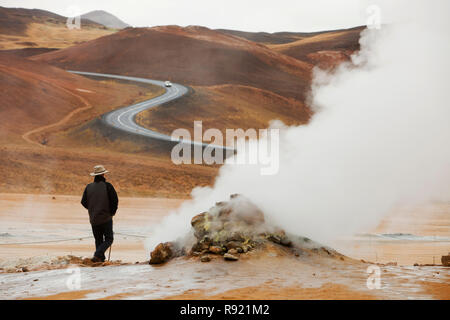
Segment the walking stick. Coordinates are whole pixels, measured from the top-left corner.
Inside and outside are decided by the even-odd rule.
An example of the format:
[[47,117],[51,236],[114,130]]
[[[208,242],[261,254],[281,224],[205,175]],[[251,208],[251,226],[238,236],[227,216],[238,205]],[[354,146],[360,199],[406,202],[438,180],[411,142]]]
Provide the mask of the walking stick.
[[108,262],[110,262],[110,258],[112,246],[112,244],[109,249],[108,260]]

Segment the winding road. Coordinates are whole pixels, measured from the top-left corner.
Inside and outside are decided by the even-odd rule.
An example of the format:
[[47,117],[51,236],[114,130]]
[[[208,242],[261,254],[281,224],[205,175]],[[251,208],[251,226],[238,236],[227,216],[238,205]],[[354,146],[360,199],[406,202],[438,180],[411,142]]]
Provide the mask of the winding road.
[[[109,125],[120,130],[133,134],[147,137],[159,140],[175,142],[181,142],[173,139],[171,136],[154,131],[141,126],[136,123],[135,120],[136,115],[143,111],[180,98],[181,97],[188,93],[189,89],[181,84],[172,83],[172,87],[166,87],[164,81],[155,80],[135,77],[107,74],[88,72],[76,71],[68,70],[68,72],[80,75],[116,79],[150,84],[159,86],[164,88],[166,92],[160,96],[135,104],[115,110],[104,115],[103,116],[104,121]],[[234,151],[234,149],[217,145],[211,145],[204,143],[191,140],[183,140],[182,142],[194,145],[199,145],[203,147],[208,147],[220,148],[226,150]]]

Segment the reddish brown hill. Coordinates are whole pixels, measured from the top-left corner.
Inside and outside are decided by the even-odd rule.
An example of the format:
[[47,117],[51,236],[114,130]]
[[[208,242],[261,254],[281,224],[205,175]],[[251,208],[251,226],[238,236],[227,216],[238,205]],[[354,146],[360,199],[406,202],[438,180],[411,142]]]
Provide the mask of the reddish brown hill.
[[24,58],[53,51],[57,50],[59,49],[53,48],[34,48],[30,47],[28,48],[16,49],[4,50],[0,50],[0,54],[10,54],[19,57],[24,57]]
[[193,124],[195,120],[202,120],[204,129],[215,128],[220,130],[225,134],[227,128],[241,128],[245,130],[252,128],[262,129],[268,127],[271,120],[281,120],[288,125],[306,124],[311,115],[311,111],[301,102],[283,97],[272,92],[251,87],[232,85],[222,85],[209,87],[194,87],[194,92],[178,102],[173,102],[147,110],[138,115],[137,122],[146,127],[170,135],[176,128],[187,128],[193,136]]
[[246,39],[252,41],[265,44],[283,44],[296,41],[302,39],[307,36],[310,35],[305,33],[283,32],[272,33],[262,32],[248,32],[235,30],[221,29],[217,29],[217,31]]
[[67,18],[48,11],[35,9],[11,8],[0,7],[0,49],[5,50],[11,49],[32,48],[63,48],[97,38],[115,32],[115,30],[108,29],[104,26],[86,19],[81,19],[81,29],[69,29],[66,25]]
[[315,32],[277,32],[273,33],[261,32],[248,32],[235,30],[221,29],[217,29],[217,31],[227,34],[229,34],[243,38],[248,40],[265,44],[273,44],[271,45],[280,44],[284,44],[289,43],[307,38],[325,33],[344,31],[344,30],[323,31]]
[[[92,118],[114,106],[119,106],[140,95],[138,88],[131,86],[104,83],[87,79],[83,77],[71,74],[55,67],[21,58],[10,54],[0,54],[0,101],[0,118],[2,122],[0,129],[2,138],[8,137],[9,134],[23,134],[31,130],[60,121],[71,112],[87,105],[92,105],[90,112]],[[77,117],[78,122],[86,117]]]
[[[102,163],[112,170],[117,190],[123,194],[134,195],[148,195],[168,197],[176,197],[187,196],[192,188],[199,185],[207,185],[213,181],[217,168],[196,166],[180,167],[171,163],[170,158],[150,155],[143,156],[127,153],[115,152],[110,142],[105,138],[84,136],[84,140],[73,141],[66,139],[60,147],[54,143],[55,137],[63,136],[73,127],[79,126],[108,111],[144,99],[148,99],[160,93],[160,88],[151,86],[137,87],[133,85],[108,81],[96,81],[68,73],[55,67],[6,54],[0,54],[0,160],[0,192],[80,194],[80,188],[90,180],[88,173],[93,165]],[[45,148],[41,144],[44,140],[47,142]],[[22,138],[27,136],[28,142]],[[127,150],[133,149],[132,144]]]
[[334,61],[339,62],[348,59],[353,52],[359,50],[360,47],[359,42],[360,34],[366,27],[357,27],[345,30],[333,31],[322,33],[296,41],[284,44],[274,45],[269,45],[269,47],[275,51],[282,53],[300,60],[308,62],[315,65],[320,64],[328,65]]
[[237,37],[201,27],[191,27],[183,28],[175,26],[129,29],[73,47],[33,57],[33,59],[50,63],[63,68],[130,75],[159,79],[169,79],[177,82],[195,85],[239,84],[272,91],[283,96],[294,98],[304,101],[306,92],[309,90],[311,65],[285,55],[273,51],[262,45]]
[[[30,23],[53,24],[58,24],[65,25],[67,18],[57,14],[48,11],[36,9],[10,8],[0,7],[0,25],[2,26],[0,30],[0,34],[19,35],[24,35]],[[106,28],[102,25],[86,19],[82,19],[81,23],[89,27]]]

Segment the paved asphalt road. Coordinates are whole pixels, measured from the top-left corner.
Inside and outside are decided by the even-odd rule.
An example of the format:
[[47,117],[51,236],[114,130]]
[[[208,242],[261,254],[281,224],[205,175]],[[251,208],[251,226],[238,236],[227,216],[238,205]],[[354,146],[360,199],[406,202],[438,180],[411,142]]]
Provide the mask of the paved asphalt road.
[[[73,71],[69,70],[68,72],[81,75],[117,79],[151,84],[163,87],[166,91],[163,95],[107,113],[103,117],[106,123],[111,126],[126,132],[159,140],[175,142],[179,140],[173,140],[171,136],[154,131],[138,125],[135,121],[135,116],[139,113],[148,109],[179,98],[185,95],[189,90],[188,88],[180,84],[172,83],[172,87],[165,87],[165,81],[161,81],[134,77],[97,73],[77,71]],[[199,145],[203,147],[218,148],[234,152],[233,148],[214,145],[213,146],[208,144],[190,140],[191,141],[183,140],[183,142],[193,145]]]
[[170,136],[145,128],[137,124],[134,119],[137,114],[145,110],[179,98],[186,94],[188,92],[188,88],[182,85],[173,83],[172,87],[165,87],[164,81],[160,81],[134,77],[87,72],[75,71],[69,71],[69,72],[81,75],[100,77],[118,79],[151,84],[163,87],[166,91],[163,95],[113,111],[104,115],[104,120],[111,126],[130,133],[149,137],[160,140],[172,141]]

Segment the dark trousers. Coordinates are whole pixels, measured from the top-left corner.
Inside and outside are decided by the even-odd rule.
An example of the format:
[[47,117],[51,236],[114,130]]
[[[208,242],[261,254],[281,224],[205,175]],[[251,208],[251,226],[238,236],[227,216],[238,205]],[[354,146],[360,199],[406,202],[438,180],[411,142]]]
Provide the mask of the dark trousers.
[[92,229],[95,240],[96,250],[94,256],[104,261],[105,259],[105,253],[108,248],[112,245],[114,239],[113,234],[113,222],[111,219],[110,221],[100,225],[92,225]]

